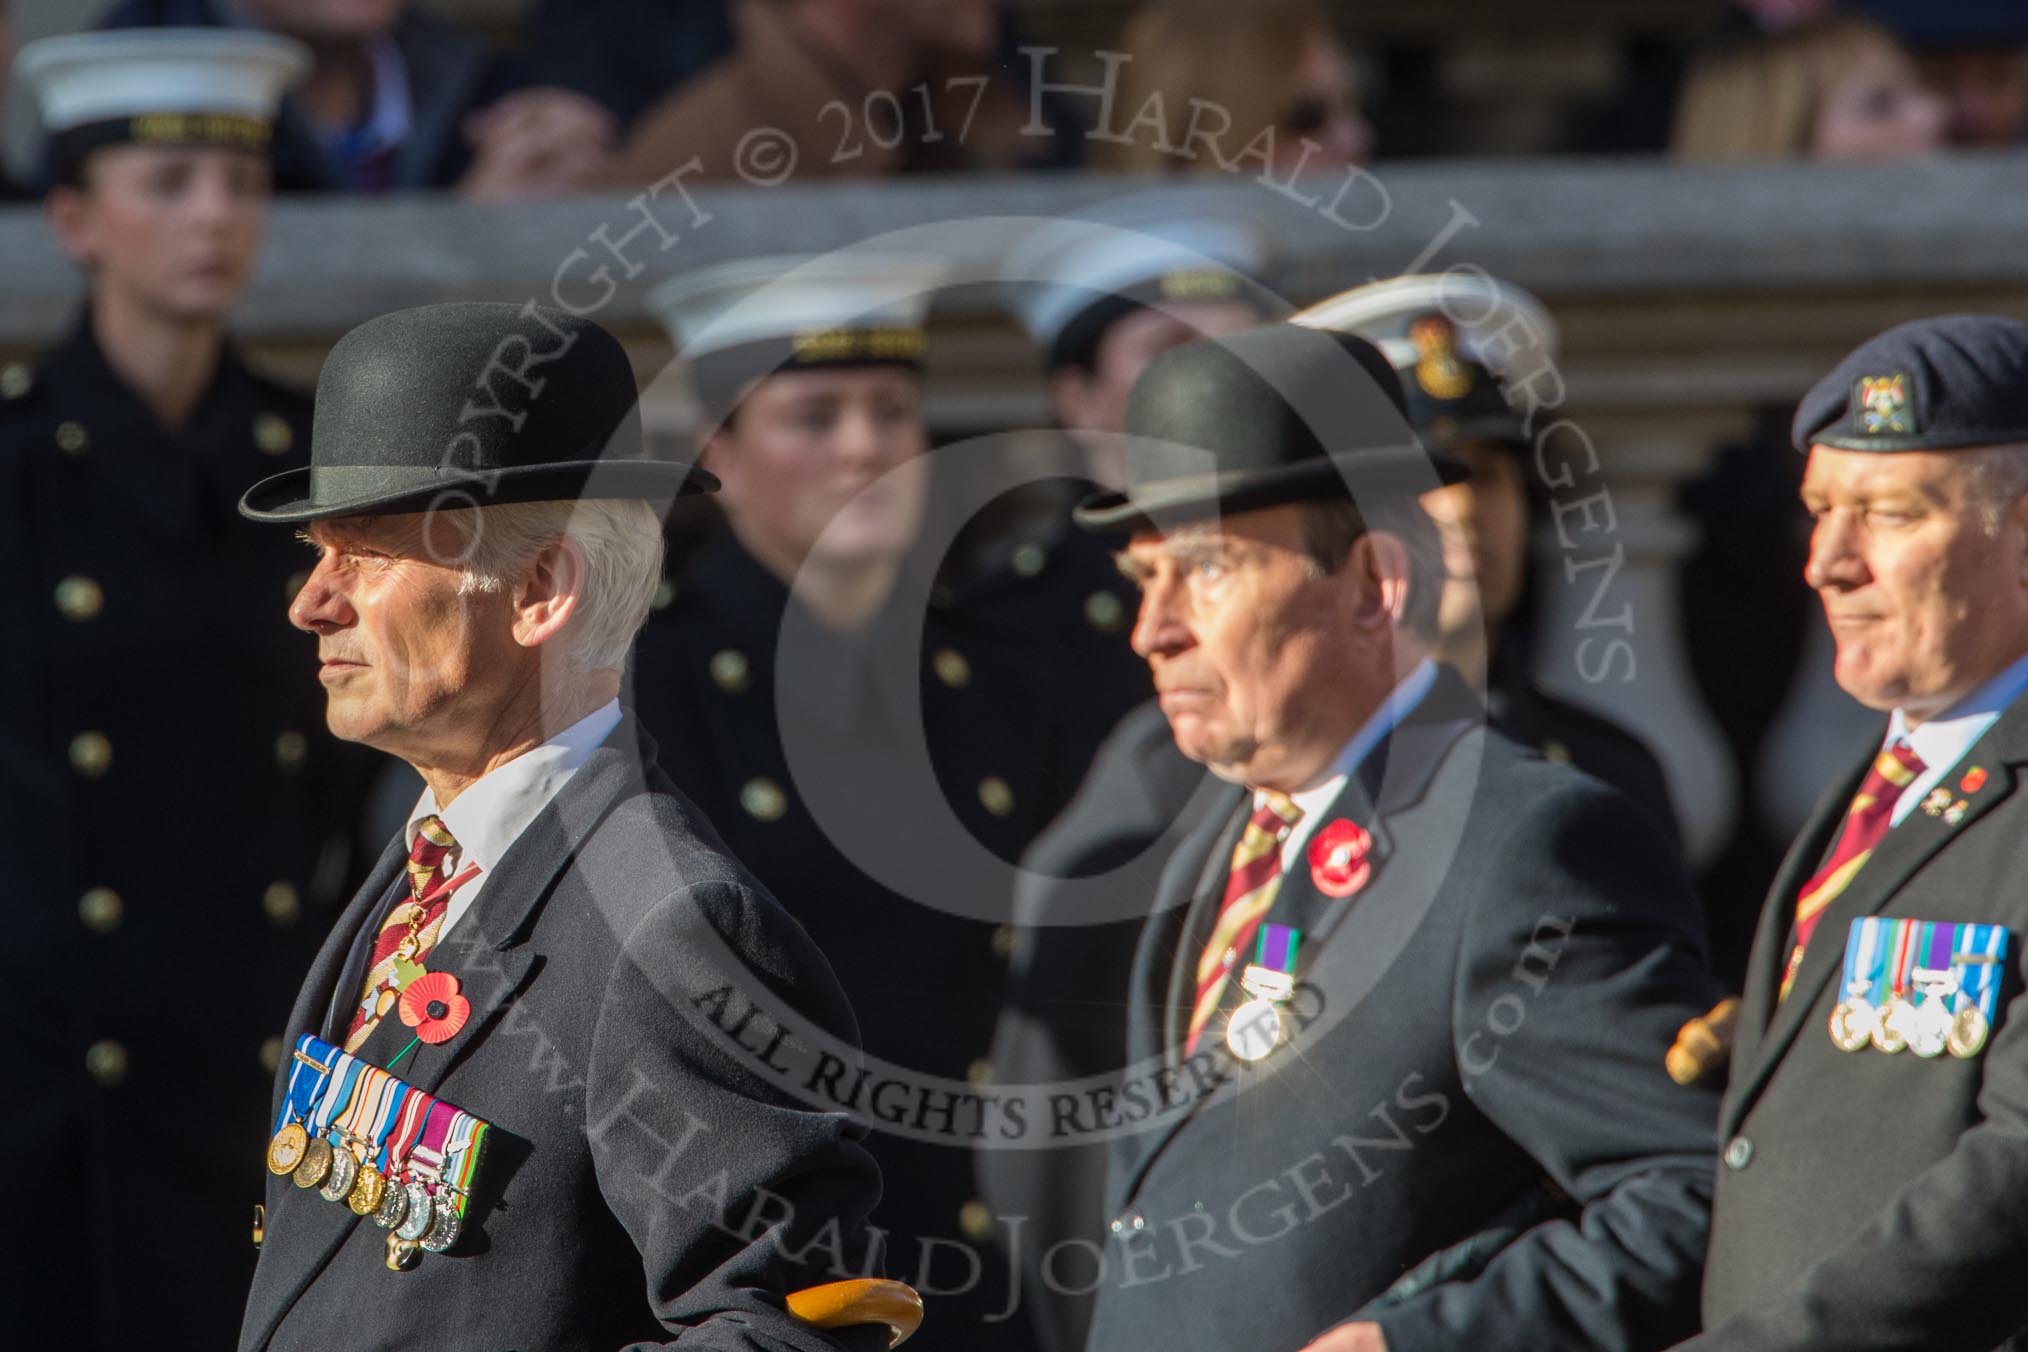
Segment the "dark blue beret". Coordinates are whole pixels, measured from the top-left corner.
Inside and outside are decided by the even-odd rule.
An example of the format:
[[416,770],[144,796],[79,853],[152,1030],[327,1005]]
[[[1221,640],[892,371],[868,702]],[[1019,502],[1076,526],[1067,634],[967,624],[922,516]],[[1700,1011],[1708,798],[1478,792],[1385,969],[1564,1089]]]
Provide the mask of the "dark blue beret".
[[2028,323],[2004,316],[1959,314],[1913,321],[1885,331],[1860,346],[1803,398],[1792,424],[1792,441],[1804,453],[1814,444],[1855,451],[1939,450],[2028,442]]

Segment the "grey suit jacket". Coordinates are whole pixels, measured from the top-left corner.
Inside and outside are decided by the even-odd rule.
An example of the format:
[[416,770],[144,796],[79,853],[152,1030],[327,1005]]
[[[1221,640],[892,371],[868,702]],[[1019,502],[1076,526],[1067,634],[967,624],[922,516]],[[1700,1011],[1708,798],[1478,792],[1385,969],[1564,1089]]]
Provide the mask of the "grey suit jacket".
[[[878,1175],[845,1117],[794,1100],[759,1060],[774,1010],[788,1009],[848,1040],[857,1034],[831,971],[800,929],[719,845],[709,826],[659,771],[629,716],[512,845],[469,911],[431,955],[430,968],[455,973],[473,1006],[467,1026],[445,1044],[420,1046],[396,1074],[495,1124],[461,1241],[399,1274],[384,1266],[385,1231],[283,1178],[267,1178],[267,1232],[242,1329],[240,1348],[437,1348],[608,1349],[681,1343],[686,1348],[824,1349],[839,1344],[784,1312],[784,1291],[854,1273],[822,1269],[864,1251],[859,1227],[878,1194]],[[384,918],[405,859],[397,839],[325,943],[295,1004],[289,1032],[340,1036],[362,974],[367,933]],[[409,1031],[385,1019],[361,1053],[383,1065]]]
[[[1985,1349],[2028,1344],[2028,1286],[2019,1279],[2028,1253],[2028,1022],[2021,998],[2028,924],[2028,803],[2020,782],[2028,757],[2028,702],[2017,701],[1941,781],[1967,809],[1956,822],[1917,809],[1887,832],[1862,870],[1823,913],[1787,1001],[1774,999],[1798,892],[1826,855],[1876,747],[1826,792],[1772,886],[1753,947],[1721,1127],[1726,1146],[1717,1191],[1704,1300],[1707,1335],[1690,1345],[1701,1351],[1865,1352],[1890,1348]],[[2010,963],[1999,1014],[1985,1050],[1973,1059],[1840,1051],[1828,1038],[1829,1015],[1845,994],[1839,981],[1850,922],[1871,915],[2006,925],[2010,933]],[[1976,791],[1962,788],[1974,766],[1987,772]]]
[[[1113,1236],[1089,1345],[1096,1352],[1176,1346],[1293,1349],[1353,1316],[1378,1318],[1393,1351],[1661,1347],[1694,1329],[1711,1175],[1716,1092],[1675,1086],[1662,1067],[1675,1030],[1714,999],[1696,903],[1656,827],[1619,794],[1484,727],[1476,698],[1447,670],[1418,710],[1360,769],[1318,829],[1342,817],[1372,832],[1373,874],[1353,896],[1327,897],[1301,862],[1286,877],[1270,918],[1304,932],[1293,1040],[1254,1067],[1234,1062],[1216,1035],[1182,1057],[1196,959],[1215,916],[1248,801],[1236,788],[1165,872],[1133,972],[1130,1037],[1140,1072],[1120,1089],[1118,1117],[1147,1127],[1117,1141],[1109,1180]],[[1408,1269],[1492,1233],[1498,1246],[1443,1280],[1385,1294]],[[1548,1186],[1567,1196],[1566,1214],[1514,1230],[1517,1210],[1541,1216]]]

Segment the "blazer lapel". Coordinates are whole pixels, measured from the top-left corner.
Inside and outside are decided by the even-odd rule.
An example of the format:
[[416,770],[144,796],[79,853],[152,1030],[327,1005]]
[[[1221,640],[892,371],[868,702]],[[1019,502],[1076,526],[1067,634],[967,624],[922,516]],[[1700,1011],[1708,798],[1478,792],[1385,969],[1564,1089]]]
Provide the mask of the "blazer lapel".
[[[629,714],[508,849],[473,906],[432,954],[431,969],[453,972],[473,1007],[465,1028],[443,1045],[420,1044],[399,1077],[428,1093],[483,1040],[491,1024],[539,967],[540,956],[527,941],[536,915],[586,839],[621,800],[641,788],[654,761],[654,747]],[[270,1176],[268,1187],[269,1248],[257,1268],[242,1343],[243,1348],[263,1348],[293,1303],[330,1261],[359,1219],[346,1208],[318,1200],[314,1208],[289,1196],[301,1193],[287,1179]],[[349,997],[344,981],[349,974],[353,990],[363,978],[359,931],[377,917],[407,854],[399,837],[388,848],[319,955],[291,1016],[291,1029],[333,1031]],[[287,1079],[284,1065],[274,1109]],[[461,1105],[485,1116],[484,1105]]]
[[[1130,1068],[1160,1063],[1174,1067],[1188,1012],[1176,1014],[1178,973],[1195,968],[1190,939],[1207,903],[1214,907],[1220,901],[1231,851],[1244,825],[1246,793],[1236,786],[1214,796],[1202,822],[1180,844],[1158,880],[1155,903],[1136,952],[1131,980],[1129,1034]],[[1109,1173],[1109,1209],[1116,1214],[1131,1197],[1147,1167],[1188,1112],[1180,1112],[1166,1124],[1117,1138],[1114,1167]]]
[[[2011,795],[2017,783],[2015,768],[2028,760],[2028,702],[2016,701],[1958,763],[1996,765],[1985,787],[1965,797],[1966,813],[1954,824],[1916,809],[1887,831],[1862,869],[1821,914],[1789,995],[1768,1013],[1766,1038],[1755,1050],[1752,1066],[1724,1115],[1727,1128],[1735,1127],[1807,1020],[1823,988],[1841,968],[1850,922],[1876,913],[1959,832]],[[1774,1003],[1776,972],[1787,956],[1784,949],[1796,894],[1828,844],[1828,831],[1821,819],[1803,841],[1817,845],[1815,854],[1799,846],[1786,863],[1772,895],[1757,940],[1749,993],[1766,1006]],[[1864,765],[1843,787],[1846,804],[1864,773]],[[1831,798],[1830,809],[1842,820],[1844,808]]]

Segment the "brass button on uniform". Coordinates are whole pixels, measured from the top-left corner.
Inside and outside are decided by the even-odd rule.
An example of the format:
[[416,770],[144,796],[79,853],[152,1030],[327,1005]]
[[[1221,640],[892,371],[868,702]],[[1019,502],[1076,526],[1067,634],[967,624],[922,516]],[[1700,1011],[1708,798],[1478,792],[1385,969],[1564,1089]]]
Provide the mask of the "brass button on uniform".
[[92,1044],[86,1051],[84,1060],[87,1072],[101,1087],[112,1088],[124,1081],[128,1070],[128,1052],[122,1044],[113,1040],[102,1040]]
[[990,1089],[994,1081],[994,1067],[989,1059],[981,1058],[973,1060],[968,1067],[966,1077],[967,1083],[974,1092],[983,1094]]
[[949,688],[960,689],[968,685],[971,678],[971,670],[968,660],[956,649],[945,647],[937,650],[933,655],[932,666],[939,680]]
[[100,886],[88,889],[79,899],[78,910],[81,921],[89,929],[97,933],[108,933],[118,928],[123,918],[123,901],[117,892],[108,887]]
[[265,889],[262,899],[262,907],[269,920],[278,926],[292,925],[300,918],[301,910],[300,896],[296,888],[286,881],[276,881]]
[[277,1071],[284,1051],[284,1039],[279,1036],[271,1036],[263,1041],[259,1049],[259,1061],[264,1070],[271,1075]]
[[959,1226],[964,1235],[975,1242],[982,1242],[991,1236],[993,1228],[993,1214],[985,1202],[974,1199],[967,1202],[960,1208],[958,1216]]
[[81,575],[71,575],[60,580],[54,591],[54,599],[57,610],[67,619],[81,623],[96,617],[102,610],[104,600],[103,589],[94,579]]
[[1047,554],[1042,545],[1028,540],[1014,549],[1012,557],[1012,565],[1016,574],[1023,577],[1033,577],[1041,571],[1047,562]]
[[1572,754],[1569,747],[1560,740],[1551,739],[1545,742],[1541,749],[1544,758],[1553,763],[1569,765],[1572,761]]
[[1086,620],[1092,627],[1102,632],[1113,632],[1119,629],[1125,617],[1125,608],[1118,596],[1110,591],[1097,591],[1088,596],[1084,607]]
[[987,777],[980,782],[978,790],[980,800],[988,812],[997,817],[1006,817],[1012,812],[1014,805],[1014,796],[1011,788],[1003,778],[995,775]]
[[747,689],[751,678],[750,664],[745,654],[736,649],[728,648],[715,653],[710,662],[710,673],[715,684],[723,691],[729,694],[739,693]]
[[286,454],[294,447],[293,429],[285,418],[270,412],[263,412],[253,419],[252,432],[256,447],[264,454],[278,456]]
[[10,400],[17,399],[26,394],[33,384],[33,373],[25,363],[15,362],[0,370],[0,397]]
[[1014,927],[1009,924],[1001,924],[994,930],[991,940],[991,949],[995,956],[1004,959],[1010,958],[1015,950],[1018,935]]
[[55,434],[56,446],[65,454],[74,457],[80,457],[88,453],[90,448],[89,435],[83,425],[75,421],[64,421],[58,425]]
[[1728,1142],[1723,1155],[1724,1163],[1734,1171],[1742,1170],[1749,1164],[1753,1156],[1754,1148],[1750,1139],[1743,1136],[1735,1136]]
[[274,752],[278,766],[286,771],[292,771],[301,767],[308,755],[308,740],[302,733],[291,730],[277,736],[274,746]]
[[73,737],[68,748],[69,759],[76,773],[87,780],[101,778],[110,768],[113,752],[111,741],[103,733],[95,730],[86,730]]
[[749,815],[763,822],[773,822],[784,815],[787,805],[786,796],[778,785],[766,777],[754,777],[741,786],[740,805]]

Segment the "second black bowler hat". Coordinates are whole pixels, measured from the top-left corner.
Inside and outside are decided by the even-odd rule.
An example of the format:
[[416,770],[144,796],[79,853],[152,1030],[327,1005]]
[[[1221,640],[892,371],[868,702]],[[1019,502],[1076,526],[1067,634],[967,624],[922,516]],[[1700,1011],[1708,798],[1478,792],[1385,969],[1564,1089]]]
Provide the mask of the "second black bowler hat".
[[266,478],[244,493],[239,510],[250,519],[285,522],[550,500],[667,498],[717,489],[715,477],[688,464],[643,459],[637,392],[630,363],[617,340],[590,320],[534,305],[470,302],[433,305],[393,312],[357,326],[332,347],[316,390],[310,466]]
[[1468,476],[1466,464],[1449,453],[1426,451],[1411,428],[1398,375],[1378,347],[1356,335],[1273,323],[1237,334],[1194,341],[1170,350],[1149,364],[1130,392],[1125,422],[1128,487],[1088,497],[1075,511],[1077,523],[1095,531],[1130,531],[1295,502],[1409,497]]

